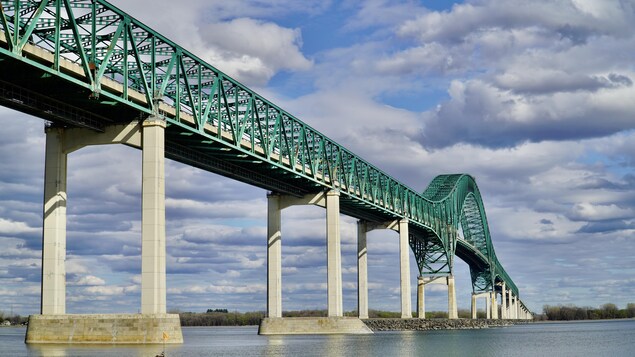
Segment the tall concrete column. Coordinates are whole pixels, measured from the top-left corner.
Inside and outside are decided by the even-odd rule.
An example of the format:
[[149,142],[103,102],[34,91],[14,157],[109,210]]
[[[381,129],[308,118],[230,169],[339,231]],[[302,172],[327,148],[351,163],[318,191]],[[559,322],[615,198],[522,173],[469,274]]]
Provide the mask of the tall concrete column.
[[458,311],[456,298],[455,283],[453,275],[449,275],[447,278],[448,290],[448,319],[458,319]]
[[166,313],[166,248],[165,225],[165,201],[164,138],[165,122],[158,118],[149,118],[143,122],[142,155],[142,267],[141,298],[141,314],[149,314]]
[[491,293],[490,291],[490,295],[491,305],[490,303],[491,309],[491,318],[494,319],[498,319],[498,314],[497,295],[496,291],[492,291]]
[[408,221],[406,218],[399,221],[399,241],[400,263],[400,283],[401,289],[400,293],[401,297],[401,318],[412,318],[411,296],[409,252],[410,252],[409,238]]
[[357,264],[358,280],[358,317],[361,319],[368,319],[368,291],[367,268],[367,222],[362,220],[357,222],[358,256]]
[[509,319],[513,319],[514,317],[514,315],[512,313],[512,308],[513,304],[512,297],[512,289],[508,289],[507,292],[507,304],[508,302],[507,311],[507,318]]
[[282,280],[281,267],[281,218],[280,195],[276,194],[268,194],[268,218],[267,265],[267,317],[275,318],[276,317],[282,317],[282,287],[281,278]]
[[65,268],[66,246],[66,214],[67,196],[66,192],[67,174],[67,155],[63,149],[63,128],[46,128],[46,135],[45,174],[43,220],[42,284],[41,289],[41,314],[65,314]]
[[473,319],[477,319],[477,297],[475,293],[472,293],[471,298],[471,318]]
[[491,303],[489,293],[485,293],[486,295],[484,301],[485,299],[485,307],[486,315],[486,319],[491,319]]
[[327,213],[326,217],[327,231],[327,287],[328,317],[339,317],[343,316],[342,283],[341,260],[340,220],[339,198],[340,194],[339,191],[332,190],[327,192],[326,197],[326,207]]
[[417,317],[421,319],[425,319],[425,285],[424,278],[420,275],[417,280],[418,281],[417,288]]
[[501,319],[507,319],[507,305],[506,298],[507,300],[506,286],[505,282],[502,283],[501,298],[502,305],[501,310]]

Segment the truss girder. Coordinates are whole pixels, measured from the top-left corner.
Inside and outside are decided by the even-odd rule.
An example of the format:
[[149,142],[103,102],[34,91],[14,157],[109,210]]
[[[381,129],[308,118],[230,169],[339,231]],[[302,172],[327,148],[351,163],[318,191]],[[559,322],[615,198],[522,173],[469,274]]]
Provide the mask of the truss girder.
[[[171,140],[184,139],[176,144],[195,143],[184,155],[183,145],[174,150],[174,158],[204,168],[230,174],[235,178],[269,189],[279,187],[299,195],[312,191],[331,189],[339,190],[346,202],[352,202],[349,211],[372,217],[406,218],[417,232],[409,240],[421,272],[451,272],[460,229],[476,256],[486,256],[490,267],[490,285],[496,280],[504,280],[511,289],[516,289],[495,256],[480,195],[473,178],[467,175],[443,175],[435,178],[423,194],[416,192],[185,49],[103,0],[1,0],[0,5],[0,61],[17,61],[42,74],[36,80],[55,80],[74,90],[76,107],[86,103],[93,109],[79,113],[82,121],[90,121],[89,126],[99,128],[93,121],[103,118],[105,126],[116,111],[101,108],[118,108],[119,121],[145,118],[152,115],[165,117]],[[214,165],[211,153],[219,148],[230,151],[223,165]],[[62,125],[76,125],[75,121],[64,121],[50,114],[46,119]],[[28,110],[16,105],[17,109],[44,117],[42,109]],[[250,166],[244,170],[238,168],[239,162]],[[291,177],[294,183],[288,184],[284,177]],[[32,93],[38,98],[46,93]],[[25,83],[14,83],[18,88]]]
[[[453,256],[458,254],[457,248],[458,240],[462,239],[460,254],[469,258],[465,259],[470,266],[473,288],[476,291],[494,290],[497,282],[504,281],[514,294],[518,294],[517,288],[502,266],[495,253],[492,242],[488,223],[480,192],[472,176],[460,174],[436,176],[422,195],[429,200],[435,217],[442,217],[441,221],[447,226],[434,226],[432,230],[448,250],[448,259],[452,262]],[[459,237],[458,231],[462,232],[463,238]]]

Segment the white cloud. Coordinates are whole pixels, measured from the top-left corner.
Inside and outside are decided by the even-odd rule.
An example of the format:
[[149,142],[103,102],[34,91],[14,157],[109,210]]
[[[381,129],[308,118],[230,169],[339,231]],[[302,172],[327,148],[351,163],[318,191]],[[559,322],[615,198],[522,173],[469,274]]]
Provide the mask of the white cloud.
[[40,228],[33,228],[29,226],[23,222],[17,222],[1,218],[0,219],[0,234],[5,235],[10,235],[26,233],[30,233],[37,232],[41,230]]
[[211,294],[257,294],[266,292],[266,285],[262,284],[258,284],[246,286],[241,286],[225,284],[222,285],[211,284],[207,285],[196,285],[183,288],[168,288],[168,294]]
[[635,95],[635,87],[603,89],[598,90],[597,94],[581,91],[529,96],[520,95],[508,90],[501,89],[481,80],[473,79],[466,82],[454,81],[449,90],[451,100],[440,105],[433,111],[426,113],[425,144],[433,146],[448,146],[458,142],[466,142],[489,146],[514,146],[525,141],[566,140],[603,136],[634,128],[635,124],[631,114],[635,109],[635,104],[624,101],[626,97]]
[[100,286],[105,285],[105,281],[102,279],[96,276],[90,275],[84,275],[86,276],[82,276],[72,285],[83,286]]
[[135,285],[133,286],[89,286],[83,290],[86,294],[90,295],[105,296],[117,296],[140,292],[140,287]]
[[614,2],[609,2],[605,5],[594,5],[598,2],[584,1],[571,2],[567,0],[536,2],[529,3],[521,0],[513,0],[502,2],[487,0],[479,2],[468,2],[454,5],[451,11],[445,12],[431,12],[404,23],[399,30],[399,34],[403,36],[413,36],[423,42],[432,41],[458,41],[472,33],[477,33],[490,28],[500,28],[504,29],[515,28],[541,27],[548,31],[560,34],[564,38],[573,41],[581,41],[591,35],[603,35],[626,36],[633,33],[623,31],[633,23],[633,5],[632,1]]
[[282,70],[305,70],[311,67],[311,62],[301,52],[302,40],[300,30],[282,27],[278,24],[243,16],[262,16],[277,8],[287,11],[320,11],[321,6],[329,6],[324,3],[307,4],[300,7],[292,2],[280,1],[276,4],[263,4],[258,1],[236,1],[229,3],[222,1],[211,2],[197,0],[189,2],[185,7],[182,3],[147,1],[121,2],[120,7],[189,51],[236,79],[249,85],[264,85],[277,73]]
[[630,208],[622,208],[614,204],[603,205],[601,204],[595,204],[587,202],[576,203],[572,208],[570,216],[572,220],[591,221],[598,221],[631,218],[635,216],[635,211]]
[[264,84],[280,70],[308,70],[312,64],[301,52],[302,40],[300,30],[284,28],[274,23],[261,21],[248,18],[239,18],[229,21],[210,24],[204,27],[201,31],[205,41],[216,49],[217,57],[209,59],[229,73],[239,79],[258,85]]

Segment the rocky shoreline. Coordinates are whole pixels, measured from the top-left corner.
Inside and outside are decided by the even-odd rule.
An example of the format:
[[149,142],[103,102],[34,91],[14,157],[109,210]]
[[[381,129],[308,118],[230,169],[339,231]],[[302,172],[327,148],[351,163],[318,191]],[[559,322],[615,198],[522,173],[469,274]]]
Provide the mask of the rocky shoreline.
[[438,330],[473,329],[478,329],[509,326],[517,324],[524,324],[532,322],[528,320],[493,320],[479,319],[475,320],[471,319],[422,319],[414,318],[410,319],[390,318],[374,318],[361,320],[373,331],[415,331]]

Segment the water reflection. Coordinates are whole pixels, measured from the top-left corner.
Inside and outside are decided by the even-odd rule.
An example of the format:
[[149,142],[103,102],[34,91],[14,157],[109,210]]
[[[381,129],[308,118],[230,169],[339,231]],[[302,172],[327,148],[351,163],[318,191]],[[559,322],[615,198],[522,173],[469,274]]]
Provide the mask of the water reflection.
[[66,345],[27,345],[27,349],[30,355],[38,355],[56,357],[64,357],[68,356],[66,352]]
[[[138,357],[155,357],[163,352],[163,345],[111,345],[107,344],[103,345],[80,345],[58,344],[39,344],[37,345],[26,345],[29,356],[65,357],[84,356],[115,356],[119,357],[123,356]],[[170,350],[172,346],[166,346],[166,356],[170,356]]]
[[[379,357],[402,356],[523,356],[603,356],[632,355],[635,350],[635,319],[612,322],[522,325],[496,329],[410,332],[381,332],[370,335],[325,335],[257,336],[257,327],[235,328],[183,328],[185,343],[181,345],[166,345],[166,357],[184,356],[191,357],[224,356],[254,357],[259,356],[298,356],[302,357],[323,356],[375,356]],[[22,357],[31,356],[77,357],[81,356],[136,357],[154,357],[162,351],[163,345],[145,345],[24,345],[24,329],[0,329],[0,356]]]

